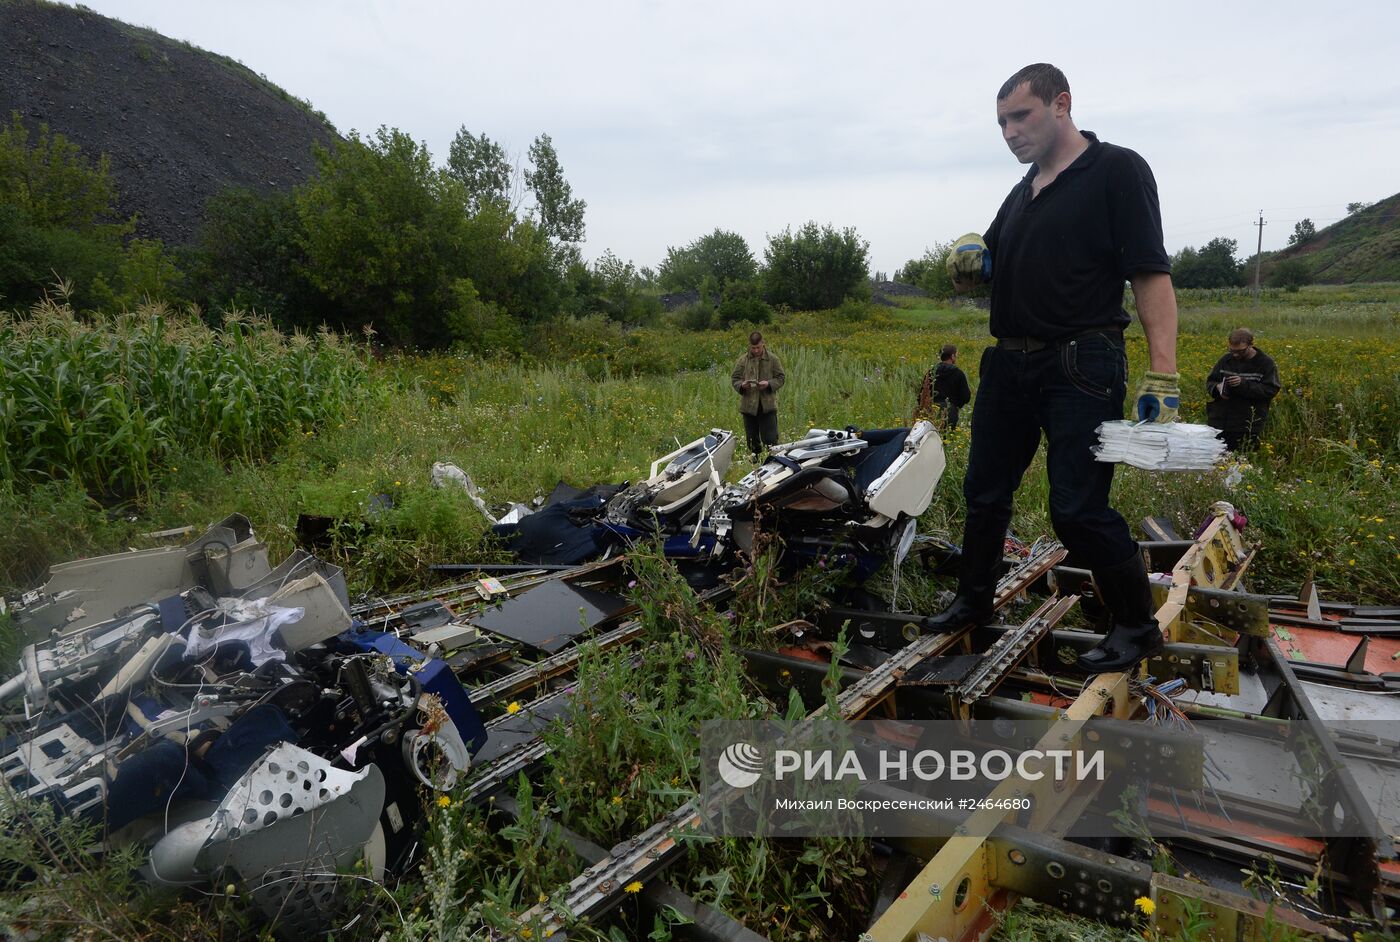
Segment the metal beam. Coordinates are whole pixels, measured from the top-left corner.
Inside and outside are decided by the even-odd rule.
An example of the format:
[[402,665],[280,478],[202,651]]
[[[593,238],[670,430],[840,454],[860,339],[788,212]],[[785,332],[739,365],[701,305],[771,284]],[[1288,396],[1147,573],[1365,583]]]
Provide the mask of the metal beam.
[[1373,835],[1367,837],[1334,835],[1325,838],[1330,865],[1347,875],[1353,892],[1374,908],[1380,906],[1376,892],[1380,884],[1379,859],[1396,857],[1393,838],[1388,838],[1345,763],[1331,735],[1285,657],[1272,639],[1249,638],[1251,653],[1259,666],[1269,699],[1261,714],[1293,721],[1295,726],[1302,725],[1309,742],[1297,753],[1317,755],[1319,780],[1317,799],[1322,809],[1340,808],[1352,834]]
[[1152,925],[1167,938],[1204,937],[1219,942],[1248,942],[1302,936],[1342,939],[1346,937],[1290,910],[1165,874],[1155,873],[1152,877],[1151,898],[1155,904]]
[[[943,846],[909,887],[870,930],[871,942],[915,942],[919,934],[956,941],[978,937],[993,924],[995,916],[982,902],[991,899],[996,862],[990,860],[991,849],[984,836],[991,833],[1012,813],[992,807],[975,812]],[[1087,720],[1108,710],[1118,717],[1127,714],[1128,680],[1127,674],[1105,674],[1094,678],[1037,745],[1038,749],[1077,749]],[[1071,798],[1071,789],[1054,790],[1055,781],[1047,777],[1035,782],[1012,777],[1003,781],[989,796],[994,806],[997,800],[1031,796],[1034,802],[1028,824],[1029,829],[1046,828]]]
[[[984,903],[994,909],[1004,909],[1023,896],[1067,913],[1119,927],[1129,927],[1137,921],[1136,899],[1147,898],[1158,904],[1153,923],[1168,938],[1181,938],[1180,915],[1189,911],[1212,918],[1208,938],[1266,942],[1269,927],[1290,929],[1307,935],[1331,937],[1329,929],[1287,909],[1271,908],[1251,898],[1154,873],[1147,863],[1079,845],[1054,835],[1003,822],[985,841],[988,895]],[[909,856],[932,858],[946,844],[945,838],[889,836],[883,839]],[[878,782],[861,787],[862,798],[910,798],[911,794]],[[1249,863],[1254,858],[1245,850],[1239,862]],[[909,817],[930,812],[905,812]],[[863,942],[876,938],[866,933]]]
[[1070,595],[1064,598],[1051,597],[1021,626],[1005,633],[988,649],[981,662],[954,692],[957,698],[965,707],[990,693],[1021,661],[1078,600],[1078,596]]
[[[770,942],[736,921],[723,912],[695,900],[665,881],[653,880],[644,885],[638,896],[638,902],[653,915],[660,915],[670,909],[682,917],[685,924],[674,926],[673,936],[698,942]],[[608,851],[551,818],[545,817],[542,823],[545,831],[557,834],[573,853],[591,865],[608,857]],[[513,798],[502,796],[495,803],[496,808],[518,819],[522,810]],[[567,937],[563,932],[550,937],[561,942]]]

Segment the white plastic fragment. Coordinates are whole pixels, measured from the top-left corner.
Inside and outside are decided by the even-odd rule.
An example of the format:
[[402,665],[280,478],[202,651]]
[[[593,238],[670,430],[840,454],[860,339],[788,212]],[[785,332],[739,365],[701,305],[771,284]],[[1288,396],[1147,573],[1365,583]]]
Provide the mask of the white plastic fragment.
[[528,506],[518,503],[512,503],[508,512],[499,518],[492,513],[482,496],[479,488],[469,474],[454,464],[443,462],[434,462],[431,472],[431,482],[434,487],[443,488],[451,484],[462,488],[472,502],[492,525],[516,523],[522,518],[533,512]]

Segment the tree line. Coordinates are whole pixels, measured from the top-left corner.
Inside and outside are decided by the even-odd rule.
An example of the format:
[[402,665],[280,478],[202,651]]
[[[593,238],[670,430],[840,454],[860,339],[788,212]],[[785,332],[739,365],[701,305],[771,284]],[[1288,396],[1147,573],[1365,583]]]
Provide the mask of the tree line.
[[[1237,258],[1238,240],[1218,236],[1198,248],[1185,246],[1172,257],[1172,281],[1177,288],[1201,288],[1210,289],[1246,286],[1251,280],[1255,260]],[[1286,259],[1271,266],[1267,283],[1272,287],[1280,287],[1293,292],[1312,281],[1312,273],[1306,262],[1296,259]],[[1311,220],[1305,219],[1298,222],[1288,245],[1299,245],[1311,240],[1317,234]]]
[[[1239,259],[1237,240],[1218,236],[1199,247],[1186,246],[1172,256],[1172,281],[1176,288],[1220,288],[1244,286],[1249,283],[1254,259]],[[953,287],[944,265],[952,242],[935,243],[920,257],[909,261],[895,273],[895,282],[917,286],[933,297],[943,298],[952,297]],[[1270,266],[1268,285],[1295,291],[1312,281],[1312,271],[1305,262],[1295,257]],[[1316,238],[1317,230],[1313,220],[1306,218],[1298,221],[1288,239],[1288,246],[1304,245]],[[1371,204],[1354,202],[1347,205],[1347,214],[1352,215],[1367,209]]]
[[[0,129],[0,308],[23,310],[57,286],[78,309],[120,310],[150,298],[196,306],[214,320],[221,311],[252,310],[289,329],[372,330],[381,344],[426,348],[459,347],[472,351],[522,350],[529,328],[558,317],[600,316],[624,325],[654,324],[662,316],[662,295],[681,295],[676,326],[693,329],[768,322],[776,309],[826,309],[869,298],[869,245],[855,230],[810,222],[769,236],[760,260],[740,234],[720,228],[667,251],[655,270],[605,252],[589,264],[582,257],[587,202],[575,195],[549,134],[538,135],[518,168],[500,143],[461,127],[439,166],[424,144],[391,127],[314,149],[314,173],[291,192],[269,193],[230,188],[208,202],[196,244],[172,248],[135,235],[136,220],[116,218],[116,193],[105,155],[90,160],[72,143],[42,124],[33,136],[16,113]],[[1223,288],[1247,284],[1251,265],[1237,257],[1237,240],[1219,237],[1173,256],[1173,281],[1180,288]],[[895,279],[941,299],[954,293],[944,265],[951,243],[937,243],[895,272]],[[1270,267],[1270,284],[1295,290],[1312,279],[1307,263],[1291,258]],[[1306,244],[1318,234],[1310,219],[1297,222],[1288,244]]]
[[115,218],[116,194],[105,155],[90,161],[70,142],[44,125],[32,136],[16,113],[0,131],[0,308],[22,310],[58,286],[78,309],[116,310],[151,298],[195,306],[206,313],[251,309],[285,328],[373,331],[379,343],[424,348],[459,347],[478,352],[520,349],[529,327],[558,317],[600,316],[625,325],[653,324],[662,314],[662,293],[694,293],[677,319],[681,326],[697,328],[769,320],[775,308],[814,309],[837,307],[849,298],[868,297],[868,243],[853,230],[810,222],[769,237],[761,263],[740,235],[720,229],[668,250],[655,271],[607,252],[588,264],[582,256],[587,203],[573,193],[550,135],[538,135],[527,152],[528,163],[516,168],[502,144],[461,127],[440,166],[424,145],[399,129],[383,128],[314,150],[315,170],[306,182],[284,194],[229,188],[208,202],[195,245],[174,248],[134,236],[136,220]]

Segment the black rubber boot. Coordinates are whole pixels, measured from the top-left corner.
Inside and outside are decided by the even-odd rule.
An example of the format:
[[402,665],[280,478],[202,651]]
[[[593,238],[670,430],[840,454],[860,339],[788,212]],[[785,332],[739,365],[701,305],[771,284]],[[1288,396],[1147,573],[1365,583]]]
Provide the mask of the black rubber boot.
[[996,582],[999,572],[1005,538],[999,535],[993,538],[973,533],[965,535],[959,562],[959,587],[953,601],[940,613],[923,619],[921,625],[925,633],[943,633],[961,629],[969,625],[980,626],[990,624],[995,616],[993,605]]
[[947,608],[935,615],[926,617],[922,620],[921,625],[925,633],[939,634],[959,630],[969,625],[980,626],[990,624],[995,617],[990,593],[984,597],[965,595],[961,589]]
[[1093,674],[1126,671],[1163,648],[1163,638],[1155,617],[1154,607],[1144,564],[1141,553],[1135,553],[1128,560],[1114,567],[1094,571],[1094,580],[1100,599],[1111,614],[1112,624],[1103,641],[1093,649],[1078,658],[1076,666],[1080,671]]

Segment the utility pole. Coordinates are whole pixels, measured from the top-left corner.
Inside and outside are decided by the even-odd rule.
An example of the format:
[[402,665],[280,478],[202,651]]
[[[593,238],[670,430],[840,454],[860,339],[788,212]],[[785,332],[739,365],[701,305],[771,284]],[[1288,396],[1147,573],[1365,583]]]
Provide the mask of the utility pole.
[[1262,233],[1264,225],[1266,225],[1261,208],[1258,222],[1255,224],[1258,228],[1258,241],[1256,253],[1256,266],[1254,282],[1254,302],[1256,307],[1260,302],[1260,273],[1262,258]]

